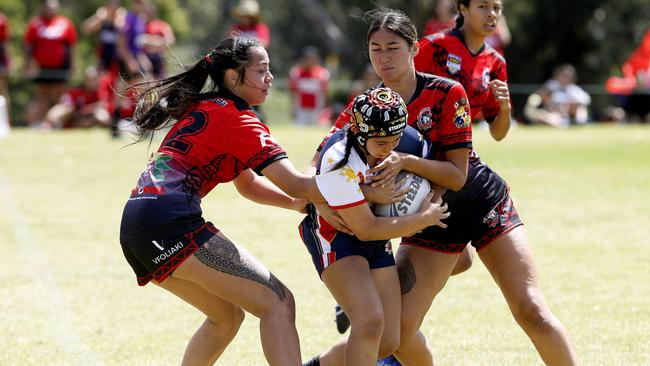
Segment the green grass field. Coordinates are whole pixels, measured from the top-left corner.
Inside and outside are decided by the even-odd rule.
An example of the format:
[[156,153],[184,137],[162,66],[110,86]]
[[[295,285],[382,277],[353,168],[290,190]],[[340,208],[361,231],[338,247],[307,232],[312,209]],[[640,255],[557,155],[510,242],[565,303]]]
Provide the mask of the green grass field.
[[[197,311],[155,286],[137,287],[133,273],[123,257],[117,239],[122,206],[154,147],[145,143],[124,147],[126,141],[111,141],[106,130],[44,132],[17,130],[0,144],[0,365],[178,365],[186,343],[203,318]],[[566,130],[519,127],[504,141],[496,144],[483,129],[475,131],[475,144],[484,159],[510,183],[514,200],[527,228],[541,276],[541,287],[552,309],[568,328],[583,365],[650,365],[650,357],[650,153],[650,127],[598,125]],[[339,338],[333,322],[333,300],[319,279],[295,229],[302,215],[274,208],[258,206],[239,197],[231,185],[220,186],[204,200],[204,216],[262,260],[293,291],[297,304],[297,322],[304,359],[316,354]],[[451,279],[430,310],[422,329],[434,347],[438,365],[538,365],[542,364],[530,342],[512,319],[503,298],[479,260],[468,272]],[[238,335],[217,364],[226,365],[264,365],[256,318],[248,316]],[[302,170],[325,131],[319,128],[295,129],[286,125],[270,125],[275,136],[288,151],[295,166]]]

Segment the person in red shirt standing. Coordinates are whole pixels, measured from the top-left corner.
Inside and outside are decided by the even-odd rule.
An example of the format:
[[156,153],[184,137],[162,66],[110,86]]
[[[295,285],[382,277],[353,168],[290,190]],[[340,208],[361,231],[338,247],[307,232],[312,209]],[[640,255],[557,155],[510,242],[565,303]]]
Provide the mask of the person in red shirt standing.
[[9,54],[9,50],[10,32],[9,23],[7,18],[4,14],[0,12],[0,95],[4,96],[8,100],[9,96],[7,86],[7,79],[9,71],[10,61]]
[[8,87],[8,79],[10,62],[9,55],[9,45],[10,35],[8,19],[4,14],[0,12],[0,138],[7,135],[9,132],[11,123],[10,120],[10,107]]
[[165,51],[175,43],[175,36],[172,27],[168,23],[163,20],[158,18],[157,6],[153,3],[148,3],[148,18],[145,31],[144,42],[144,50],[151,63],[153,77],[157,79],[166,77],[165,66]]
[[434,14],[425,24],[423,32],[424,36],[438,33],[444,31],[453,27],[455,23],[454,19],[456,14],[452,0],[436,0],[434,6]]
[[300,63],[291,69],[289,75],[289,88],[292,94],[292,114],[294,117],[294,123],[300,126],[313,125],[327,119],[326,113],[327,109],[327,96],[330,74],[326,67],[320,66],[320,56],[317,48],[310,46],[303,50]]
[[238,21],[229,28],[229,35],[256,39],[261,44],[268,49],[271,40],[269,28],[267,24],[261,21],[259,3],[254,0],[241,0],[232,10],[232,15]]
[[485,43],[486,39],[496,32],[501,14],[501,0],[496,0],[457,0],[459,15],[456,20],[456,27],[443,33],[423,37],[419,42],[419,50],[415,57],[415,67],[419,71],[447,77],[459,81],[466,89],[470,103],[473,121],[484,119],[489,125],[490,132],[494,139],[499,140],[504,139],[510,129],[511,115],[510,95],[508,90],[506,62],[502,55]]
[[58,14],[60,8],[58,0],[46,0],[43,4],[41,14],[33,18],[29,21],[24,39],[26,52],[27,75],[32,76],[36,87],[36,94],[35,101],[29,106],[27,121],[30,126],[37,126],[42,123],[47,110],[59,100],[65,91],[65,85],[70,76],[73,66],[73,50],[77,40],[77,33],[71,20]]

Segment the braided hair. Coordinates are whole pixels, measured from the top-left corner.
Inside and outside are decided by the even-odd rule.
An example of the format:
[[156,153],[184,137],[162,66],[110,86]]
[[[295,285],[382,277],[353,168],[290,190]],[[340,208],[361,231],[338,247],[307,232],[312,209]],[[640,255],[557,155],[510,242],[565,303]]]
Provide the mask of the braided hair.
[[[133,121],[139,131],[141,140],[149,136],[156,130],[170,126],[186,113],[193,104],[209,98],[219,91],[225,90],[224,77],[227,70],[234,69],[239,75],[237,83],[242,83],[244,79],[244,68],[249,61],[250,49],[254,47],[262,47],[258,41],[249,38],[231,37],[223,40],[208,54],[186,71],[165,79],[146,82],[138,84],[134,87],[145,87],[144,91],[140,93],[134,114]],[[209,76],[210,82],[206,87]]]

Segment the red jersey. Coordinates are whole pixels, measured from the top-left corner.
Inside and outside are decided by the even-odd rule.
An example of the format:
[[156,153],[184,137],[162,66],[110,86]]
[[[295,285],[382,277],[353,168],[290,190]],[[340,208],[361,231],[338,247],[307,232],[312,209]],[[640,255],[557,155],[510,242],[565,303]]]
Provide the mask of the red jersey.
[[277,160],[286,158],[286,154],[271,135],[266,125],[260,122],[252,109],[241,99],[225,91],[219,96],[200,102],[175,123],[162,142],[160,147],[143,172],[126,205],[123,219],[130,224],[122,227],[121,240],[136,240],[152,237],[172,237],[196,230],[205,223],[200,206],[201,199],[218,184],[232,181],[246,169],[251,169],[260,174],[263,169]]
[[434,18],[430,18],[426,23],[423,31],[423,35],[425,36],[445,31],[454,27],[455,25],[455,20],[453,19],[447,22],[442,22]]
[[308,69],[299,65],[294,67],[290,70],[289,77],[289,88],[294,95],[294,105],[301,109],[307,109],[311,110],[325,108],[328,85],[330,75],[328,69],[319,65],[315,65]]
[[[461,148],[472,149],[472,134],[470,113],[470,108],[465,91],[461,84],[449,79],[432,75],[417,73],[417,87],[412,99],[407,103],[408,117],[408,123],[431,141],[436,154],[435,158],[440,158],[441,153],[450,150]],[[351,118],[351,103],[339,117],[332,130],[341,129]]]
[[268,48],[270,41],[270,32],[268,26],[264,23],[259,22],[253,25],[248,26],[241,24],[235,24],[231,27],[230,31],[230,35],[256,39],[261,43],[263,47]]
[[415,66],[418,71],[451,78],[461,83],[467,92],[472,110],[472,119],[476,120],[482,117],[488,122],[494,121],[500,110],[500,105],[492,93],[488,85],[491,80],[497,79],[507,82],[507,75],[506,62],[502,55],[486,44],[475,54],[471,53],[465,43],[464,36],[455,28],[446,32],[424,37],[419,42],[419,51],[415,57]]
[[9,64],[9,55],[7,51],[6,46],[10,39],[10,34],[8,20],[4,14],[0,13],[0,72],[4,69],[5,71]]
[[67,17],[56,15],[48,19],[38,16],[31,19],[28,24],[25,36],[25,43],[31,47],[32,55],[41,68],[60,69],[66,69],[70,67],[71,56],[71,47],[77,42],[77,34],[73,24]]
[[87,90],[82,86],[72,88],[61,97],[61,102],[67,104],[74,105],[75,110],[79,110],[88,105],[93,104],[99,101],[99,94],[97,90]]

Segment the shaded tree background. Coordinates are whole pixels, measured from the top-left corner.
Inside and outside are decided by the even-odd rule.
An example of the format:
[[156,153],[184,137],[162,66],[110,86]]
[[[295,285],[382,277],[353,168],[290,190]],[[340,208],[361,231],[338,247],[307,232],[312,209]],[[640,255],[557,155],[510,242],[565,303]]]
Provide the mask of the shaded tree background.
[[[620,65],[640,42],[643,33],[650,28],[650,1],[646,0],[504,0],[505,13],[514,39],[506,49],[510,81],[514,84],[540,84],[549,77],[553,68],[562,63],[571,63],[578,69],[579,83],[594,84],[591,89],[597,92],[609,75],[620,73]],[[307,44],[317,46],[328,57],[329,66],[338,66],[336,76],[340,81],[358,75],[368,61],[365,45],[366,26],[361,20],[363,13],[377,5],[403,9],[421,28],[432,12],[432,0],[259,0],[263,19],[271,27],[272,37],[270,49],[273,69],[277,79],[282,79]],[[159,6],[159,15],[173,26],[178,38],[170,62],[192,63],[218,41],[232,22],[229,9],[237,0],[153,0]],[[28,18],[38,13],[42,0],[0,0],[0,10],[8,16],[11,22],[13,67],[11,77],[11,91],[15,117],[20,118],[21,108],[29,100],[30,84],[20,77],[23,65],[22,38]],[[77,26],[103,4],[104,0],[61,0],[62,13],[71,18]],[[94,39],[80,35],[80,43],[76,51],[77,79],[85,66],[96,63],[93,51]],[[522,95],[517,97],[515,105],[521,104]]]

